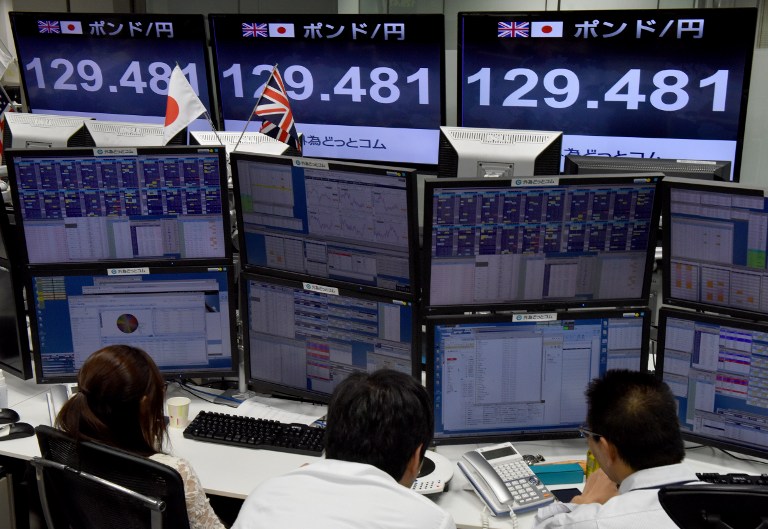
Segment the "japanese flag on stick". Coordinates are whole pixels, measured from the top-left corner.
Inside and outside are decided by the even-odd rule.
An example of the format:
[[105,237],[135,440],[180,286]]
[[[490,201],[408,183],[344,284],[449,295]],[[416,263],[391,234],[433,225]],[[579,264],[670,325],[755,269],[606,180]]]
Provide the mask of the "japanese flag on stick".
[[165,127],[163,133],[163,145],[167,144],[172,138],[202,114],[207,111],[189,83],[178,65],[176,65],[172,72],[169,83],[165,120]]
[[276,64],[255,107],[252,114],[263,120],[260,132],[270,136],[282,142],[295,147],[301,152],[301,146],[289,100],[284,84]]

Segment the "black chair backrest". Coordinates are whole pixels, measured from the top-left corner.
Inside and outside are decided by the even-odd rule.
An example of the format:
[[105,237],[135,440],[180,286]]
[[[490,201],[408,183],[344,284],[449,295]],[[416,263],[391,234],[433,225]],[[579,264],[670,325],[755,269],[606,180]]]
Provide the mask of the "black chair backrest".
[[741,485],[721,485],[703,484],[699,485],[676,486],[664,487],[659,490],[659,500],[666,513],[682,529],[768,529],[768,487]]
[[[189,527],[183,482],[178,472],[172,468],[152,460],[116,448],[93,442],[77,442],[61,430],[42,425],[35,428],[42,458],[53,461],[104,479],[136,492],[165,502],[166,507],[162,514],[163,527],[185,529]],[[73,478],[65,473],[48,473],[46,479],[46,490],[54,490],[55,494],[46,495],[53,520],[70,520],[71,527],[81,527],[135,529],[148,527],[149,518],[145,515],[129,521],[129,506],[124,504],[125,512],[108,512],[106,503],[108,492],[96,485],[80,485],[94,490],[74,489],[69,481]]]

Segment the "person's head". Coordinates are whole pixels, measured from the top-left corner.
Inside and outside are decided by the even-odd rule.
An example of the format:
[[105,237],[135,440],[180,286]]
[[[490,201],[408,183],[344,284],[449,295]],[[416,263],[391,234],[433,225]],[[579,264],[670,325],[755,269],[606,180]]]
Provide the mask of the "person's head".
[[325,448],[327,458],[369,464],[387,473],[399,482],[409,486],[418,473],[418,468],[433,437],[433,414],[429,398],[424,387],[409,375],[383,368],[371,374],[360,372],[354,373],[339,384],[332,395],[328,409]]
[[151,357],[141,349],[125,345],[115,345],[105,347],[93,353],[83,364],[78,374],[78,393],[63,406],[56,420],[56,425],[77,439],[94,440],[143,455],[148,455],[161,451],[166,432],[163,408],[165,384],[162,375]]
[[[602,377],[592,381],[586,392],[588,402],[587,421],[588,427],[595,435],[591,436],[590,447],[595,446],[595,455],[602,466],[611,466],[607,460],[600,461],[600,453],[604,458],[619,457],[629,473],[644,469],[678,463],[684,458],[684,448],[679,425],[674,397],[667,385],[652,374],[626,370],[610,370]],[[610,468],[605,468],[610,477],[618,482],[610,473]]]

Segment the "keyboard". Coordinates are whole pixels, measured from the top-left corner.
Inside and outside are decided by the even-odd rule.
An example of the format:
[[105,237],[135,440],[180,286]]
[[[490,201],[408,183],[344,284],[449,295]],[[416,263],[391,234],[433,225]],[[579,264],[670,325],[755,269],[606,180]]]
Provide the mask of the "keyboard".
[[324,448],[324,428],[255,418],[222,413],[201,411],[183,432],[185,438],[214,443],[257,449],[262,449],[314,456],[320,456]]
[[768,474],[755,475],[736,473],[721,474],[717,473],[696,473],[697,477],[702,481],[714,484],[750,485],[757,485],[764,486],[768,485]]

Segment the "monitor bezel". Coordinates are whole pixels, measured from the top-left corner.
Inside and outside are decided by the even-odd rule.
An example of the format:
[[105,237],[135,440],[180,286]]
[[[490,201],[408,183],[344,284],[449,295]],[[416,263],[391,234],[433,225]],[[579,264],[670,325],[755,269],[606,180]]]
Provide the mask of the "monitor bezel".
[[[498,323],[517,323],[517,313],[498,314],[430,315],[425,318],[426,330],[426,363],[425,370],[427,391],[434,406],[435,392],[435,328],[440,325]],[[640,372],[647,372],[650,346],[651,311],[647,306],[634,310],[605,309],[589,310],[559,311],[553,314],[538,313],[534,314],[526,313],[522,317],[533,316],[535,318],[519,321],[526,324],[536,321],[535,316],[542,315],[543,321],[563,321],[581,319],[614,318],[642,317],[642,330],[640,362]],[[540,430],[530,431],[523,429],[490,434],[461,434],[449,437],[435,436],[434,443],[438,445],[512,441],[518,442],[536,440],[566,439],[579,437],[578,425],[571,428],[562,427],[556,430],[544,432]]]
[[715,312],[748,319],[762,319],[768,316],[768,312],[753,311],[698,301],[694,301],[672,297],[671,289],[672,243],[671,229],[672,224],[671,205],[671,194],[673,189],[687,189],[699,191],[708,191],[768,199],[768,189],[729,182],[699,182],[683,178],[671,178],[664,178],[661,187],[662,217],[663,221],[662,228],[662,299],[664,304],[704,311]]
[[[0,370],[23,380],[27,380],[33,378],[32,355],[27,324],[27,313],[25,309],[25,297],[23,277],[23,271],[19,265],[12,260],[8,261],[0,258],[0,274],[8,274],[8,280],[11,284],[12,298],[9,304],[13,305],[15,312],[15,335],[14,339],[18,350],[13,359],[19,361],[17,366],[0,357]],[[10,340],[4,339],[7,346]],[[6,215],[0,214],[0,219]],[[0,220],[0,225],[4,221]]]
[[[237,295],[234,266],[230,264],[226,265],[211,261],[206,264],[179,262],[147,266],[148,274],[173,274],[219,272],[225,273],[227,278],[229,329],[228,337],[231,345],[231,367],[225,370],[160,371],[166,380],[235,377],[239,376],[240,353],[237,344]],[[30,296],[34,296],[34,279],[38,277],[71,276],[88,276],[109,277],[111,268],[93,265],[89,267],[70,267],[54,269],[29,269],[25,275],[25,286]],[[47,376],[43,369],[39,329],[36,313],[36,307],[31,307],[30,328],[35,366],[36,383],[69,383],[77,381],[77,373],[71,376]],[[140,267],[130,265],[129,270]]]
[[[232,261],[233,255],[232,230],[230,222],[227,175],[228,163],[224,146],[156,146],[152,147],[63,148],[59,149],[8,149],[5,154],[13,203],[17,205],[17,226],[21,256],[24,262],[37,269],[58,269],[63,266],[68,267],[85,267],[97,265],[124,265],[131,262],[131,266],[149,265],[161,266],[180,261],[190,264],[205,264],[214,262],[223,266],[229,265]],[[161,258],[108,259],[92,261],[69,261],[61,262],[29,263],[26,235],[24,228],[24,221],[20,206],[20,198],[15,167],[15,158],[40,158],[44,159],[77,157],[99,159],[98,151],[104,152],[103,156],[110,155],[120,155],[139,156],[156,154],[160,155],[207,154],[214,154],[218,157],[221,200],[222,233],[224,250],[224,255],[220,257],[186,258],[173,257]]]
[[[340,288],[409,300],[416,300],[419,296],[419,264],[420,260],[417,200],[417,173],[415,169],[371,164],[332,160],[294,157],[282,155],[255,154],[235,151],[230,154],[233,187],[234,207],[236,215],[237,234],[242,270],[304,281],[313,281]],[[364,284],[261,266],[249,263],[243,214],[238,164],[240,160],[247,162],[272,164],[291,167],[300,160],[304,163],[311,164],[313,160],[321,164],[327,164],[329,170],[353,173],[364,173],[389,178],[405,178],[405,188],[408,217],[407,223],[408,235],[409,273],[410,293]]]
[[[768,334],[768,324],[756,321],[730,317],[725,315],[678,309],[674,307],[660,307],[658,315],[658,331],[655,370],[656,377],[663,382],[664,374],[664,365],[667,322],[668,318],[677,318],[695,322],[701,322],[762,332]],[[682,439],[725,450],[731,450],[748,455],[768,458],[768,444],[763,450],[752,446],[741,444],[734,441],[725,441],[687,431],[680,427]]]
[[[214,73],[211,68],[207,35],[207,25],[203,14],[169,14],[147,13],[111,13],[105,12],[89,13],[55,13],[51,11],[32,11],[12,10],[8,14],[14,45],[17,45],[15,17],[37,17],[47,20],[65,18],[69,20],[81,21],[85,18],[102,16],[110,20],[121,19],[127,23],[131,21],[166,22],[182,21],[186,22],[197,17],[200,31],[199,40],[200,49],[204,71],[198,76],[198,82],[205,82],[207,89],[211,107],[209,110],[215,123],[218,119],[214,109],[218,97],[213,85],[212,78]],[[21,81],[23,98],[29,113],[34,113],[35,105],[29,101],[27,82],[27,75],[21,70]],[[155,118],[154,123],[163,123],[164,114],[156,116],[148,115],[136,115],[146,118]],[[24,59],[21,51],[17,51],[19,64],[24,64]],[[60,113],[66,115],[69,110],[60,108]],[[89,38],[89,34],[83,34],[78,37]],[[110,118],[114,120],[118,118]]]
[[[588,174],[607,174],[636,173],[640,171],[661,172],[667,177],[689,178],[701,180],[712,180],[727,181],[728,178],[723,179],[721,175],[726,167],[730,173],[731,162],[722,160],[691,160],[675,159],[616,157],[610,158],[594,156],[574,155],[565,155],[564,174],[574,175],[583,173]],[[696,167],[711,169],[710,171],[687,171],[686,169]],[[632,167],[644,163],[654,166],[647,169],[640,167]],[[606,167],[591,164],[592,160],[606,164]],[[671,174],[667,175],[667,171],[679,173],[677,175]],[[622,164],[628,164],[623,167]]]
[[[515,310],[558,310],[574,308],[609,307],[642,307],[648,305],[655,257],[655,251],[661,205],[659,184],[663,178],[662,173],[635,173],[637,174],[535,176],[518,178],[429,178],[425,179],[424,198],[423,260],[422,282],[422,298],[425,311],[429,314],[449,314],[461,312],[499,312]],[[535,187],[534,182],[543,182],[543,186],[555,187],[573,185],[590,185],[611,183],[622,184],[631,184],[639,180],[647,181],[649,178],[656,181],[647,183],[655,184],[654,201],[651,218],[643,284],[640,297],[634,298],[619,298],[584,300],[517,300],[492,303],[465,303],[457,305],[430,305],[432,253],[433,203],[432,199],[436,188],[507,188],[524,190]]]
[[[312,281],[304,282],[286,277],[280,277],[242,270],[239,277],[240,285],[240,305],[243,358],[245,380],[249,387],[257,392],[271,394],[280,397],[285,397],[298,399],[316,403],[328,403],[332,395],[302,388],[297,388],[253,377],[251,373],[251,358],[248,299],[249,282],[254,281],[262,281],[280,286],[298,289],[303,289],[305,285],[311,284],[321,289],[328,288],[335,289],[329,284]],[[413,301],[407,301],[360,291],[353,289],[338,288],[338,295],[376,302],[389,302],[401,305],[410,304],[412,313],[411,318],[411,375],[417,381],[421,382],[421,327],[420,316],[417,303]]]

